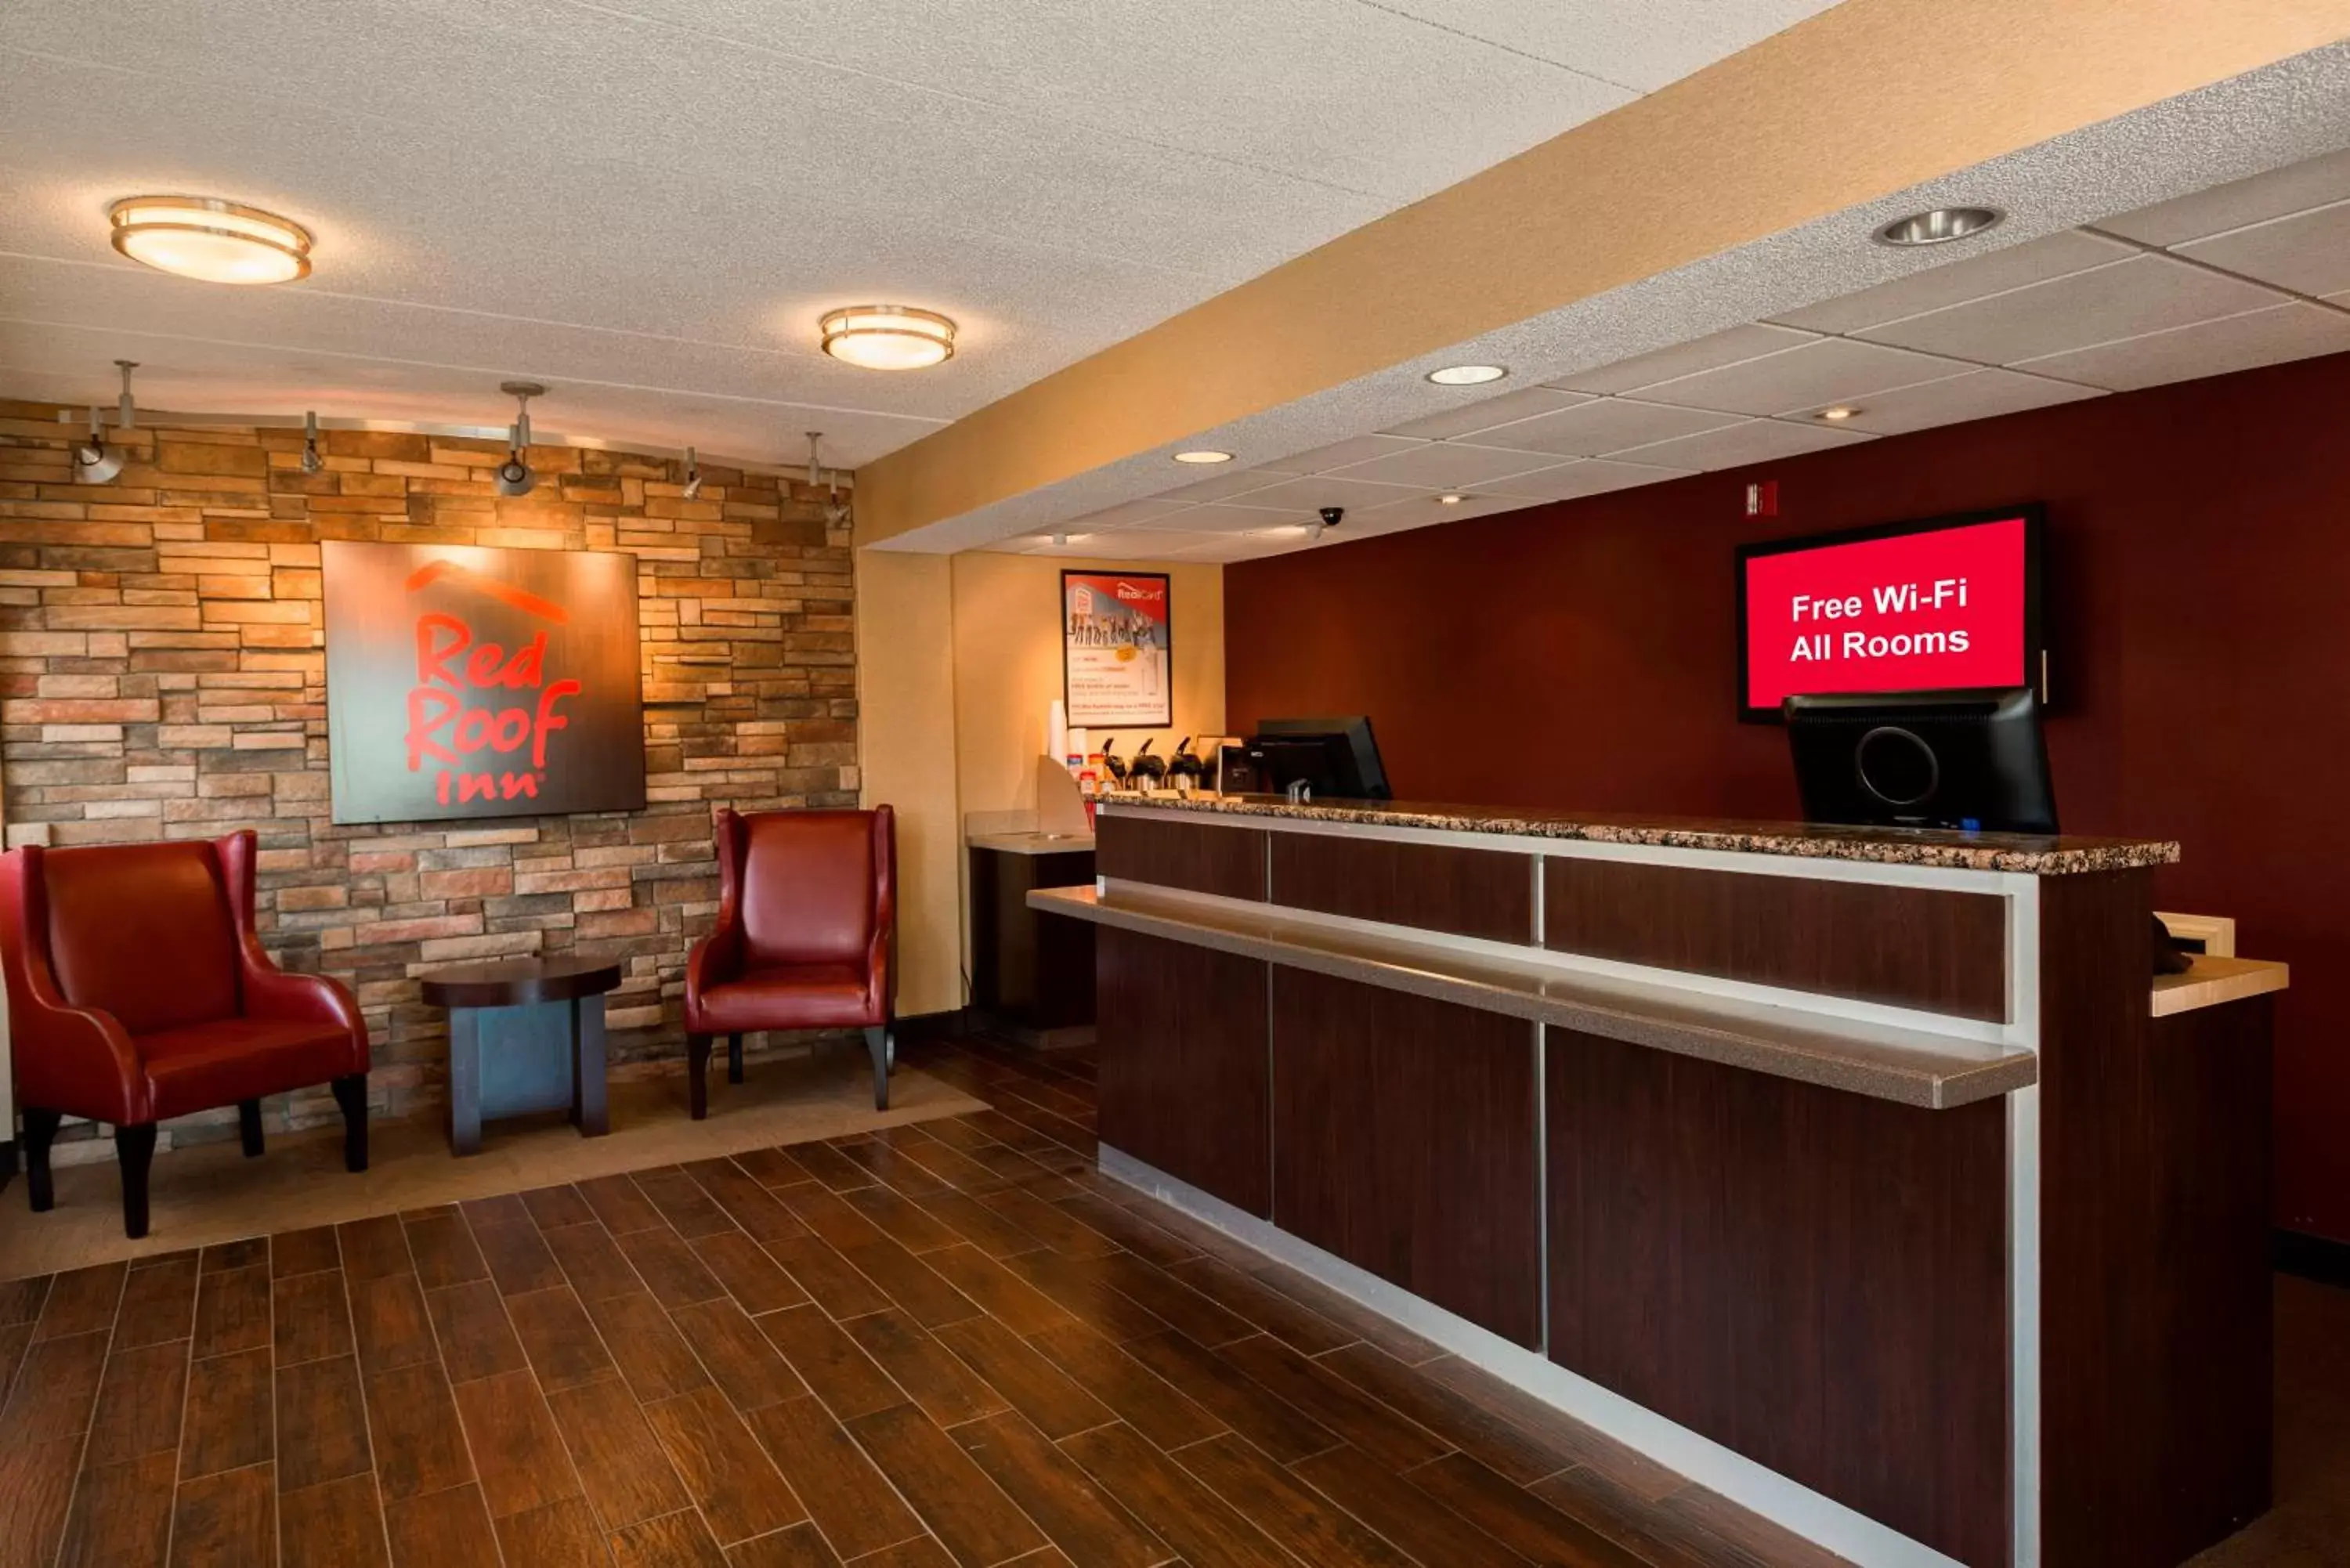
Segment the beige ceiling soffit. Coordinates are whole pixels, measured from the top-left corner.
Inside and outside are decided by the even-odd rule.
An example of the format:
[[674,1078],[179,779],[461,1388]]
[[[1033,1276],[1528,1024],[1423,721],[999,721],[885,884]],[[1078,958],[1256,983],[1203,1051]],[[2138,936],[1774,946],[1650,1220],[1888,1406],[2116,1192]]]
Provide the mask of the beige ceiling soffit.
[[1345,235],[869,463],[861,475],[860,544],[876,542],[1168,445],[1475,337],[2350,36],[2350,0],[1850,0],[1721,62]]

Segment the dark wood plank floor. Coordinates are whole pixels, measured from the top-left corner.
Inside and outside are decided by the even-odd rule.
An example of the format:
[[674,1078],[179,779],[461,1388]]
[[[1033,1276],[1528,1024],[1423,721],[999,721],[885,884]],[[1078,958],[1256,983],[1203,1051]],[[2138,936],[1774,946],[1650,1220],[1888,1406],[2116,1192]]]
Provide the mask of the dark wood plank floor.
[[909,1049],[908,1059],[989,1103],[987,1112],[832,1144],[805,1144],[0,1285],[0,1568],[59,1564],[450,1568],[544,1565],[1149,1568],[1154,1564],[1813,1565],[1832,1560],[1280,1266],[1094,1173],[1091,1061],[966,1041]]

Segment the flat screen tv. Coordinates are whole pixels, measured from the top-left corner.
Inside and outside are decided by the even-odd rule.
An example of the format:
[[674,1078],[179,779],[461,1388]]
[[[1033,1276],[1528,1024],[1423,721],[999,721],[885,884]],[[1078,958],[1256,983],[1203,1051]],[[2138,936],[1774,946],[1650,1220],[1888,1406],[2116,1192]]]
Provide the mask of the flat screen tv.
[[1737,553],[1740,714],[1749,722],[1777,722],[1788,696],[1915,692],[2043,686],[2040,605],[2042,511],[2035,504],[1742,546]]

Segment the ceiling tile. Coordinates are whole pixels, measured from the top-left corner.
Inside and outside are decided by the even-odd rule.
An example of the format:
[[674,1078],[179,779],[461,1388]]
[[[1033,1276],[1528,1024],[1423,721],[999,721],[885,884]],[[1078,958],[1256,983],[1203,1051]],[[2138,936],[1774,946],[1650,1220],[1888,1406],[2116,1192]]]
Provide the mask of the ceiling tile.
[[1856,401],[1883,390],[1929,381],[1961,372],[1970,367],[1950,359],[1844,338],[1824,338],[1788,351],[1646,388],[1640,396],[1651,401],[1753,415],[1776,414],[1828,402]]
[[1598,393],[1627,392],[1656,383],[1796,347],[1810,340],[1814,335],[1788,327],[1757,323],[1738,326],[1711,336],[1546,383],[1555,389]]
[[1335,477],[1431,488],[1465,488],[1550,464],[1549,455],[1451,441],[1423,444],[1341,470]]
[[[1170,557],[1178,561],[1229,564],[1273,556],[1315,545],[1302,528],[1292,534],[1275,537],[1263,536],[1225,535],[1191,546]],[[1325,535],[1336,543],[1336,535]]]
[[1295,475],[1318,473],[1408,450],[1421,443],[1402,438],[1376,434],[1358,437],[1284,458],[1265,461],[1256,466],[1268,472]]
[[1449,506],[1428,495],[1356,513],[1350,513],[1341,530],[1350,535],[1360,537],[1419,526],[1463,520],[1533,504],[1527,498],[1498,494],[1478,494]]
[[1068,525],[1073,528],[1104,528],[1134,525],[1149,526],[1192,509],[1184,503],[1161,499],[1144,499],[1126,503],[1073,519]]
[[2178,246],[2177,254],[2309,295],[2321,296],[2350,287],[2350,200]]
[[1295,506],[1260,509],[1232,503],[1212,503],[1187,508],[1160,519],[1139,520],[1131,526],[1149,530],[1169,529],[1201,532],[1222,532],[1241,529],[1260,528],[1295,518],[1307,509]]
[[1296,478],[1248,496],[1248,504],[1299,508],[1309,511],[1324,505],[1376,506],[1423,492],[1426,486],[1367,482],[1341,475],[1320,475]]
[[1986,254],[1959,256],[1861,292],[1773,317],[1775,322],[1823,332],[1846,333],[2076,272],[2139,254],[2132,246],[2070,229]]
[[1248,468],[1228,467],[1213,473],[1207,479],[1195,481],[1162,493],[1159,499],[1201,502],[1226,498],[1281,483],[1292,475],[1254,467]]
[[1483,430],[1571,407],[1586,400],[1581,395],[1536,385],[1390,427],[1386,433],[1427,440],[1442,440],[1472,435]]
[[2095,226],[2149,244],[2168,246],[2350,198],[2350,151],[2345,151],[2267,171],[2131,213],[2101,220]]
[[1051,533],[1018,535],[1001,546],[1022,554],[1136,561],[1164,560],[1185,549],[1213,542],[1221,535],[1209,532],[1191,534],[1171,531],[1125,529],[1089,531],[1072,525],[1067,545],[1054,545]]
[[[2101,396],[2097,389],[2007,369],[1987,369],[1870,396],[1858,401],[1858,412],[1837,427],[1875,435],[1897,434]],[[1799,417],[1811,417],[1831,403],[1799,411]]]
[[1504,480],[1491,487],[1492,492],[1537,501],[1562,501],[1684,477],[1695,469],[1600,459],[1577,462]]
[[2274,307],[2021,363],[2022,369],[2119,389],[2129,389],[2350,350],[2350,314],[2299,301]]
[[1623,399],[1607,399],[1482,433],[1480,443],[1565,456],[1596,456],[1738,422],[1737,416]]
[[1646,0],[1628,5],[1620,0],[1388,0],[1382,8],[1421,18],[1451,31],[1611,80],[1653,89],[1827,8],[1835,0]]
[[1868,440],[1866,435],[1823,425],[1807,425],[1774,420],[1758,420],[1637,449],[1623,455],[1639,462],[1710,471],[1785,458]]
[[2279,301],[2274,292],[2158,255],[2142,254],[2131,259],[1865,330],[1860,337],[1984,363],[2008,364],[2260,308]]

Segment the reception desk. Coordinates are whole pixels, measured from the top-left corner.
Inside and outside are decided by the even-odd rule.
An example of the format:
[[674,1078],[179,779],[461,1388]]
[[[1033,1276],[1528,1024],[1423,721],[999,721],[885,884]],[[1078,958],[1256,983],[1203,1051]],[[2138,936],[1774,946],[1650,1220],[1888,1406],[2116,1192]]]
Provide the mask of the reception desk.
[[1036,891],[1031,905],[1097,925],[1101,1168],[1313,1273],[1672,1467],[1862,1563],[2175,1564],[2264,1510],[2269,1493],[2269,1013],[2283,969],[2244,961],[2157,987],[2150,960],[2152,867],[2178,857],[2176,845],[1612,819],[1399,805],[1301,805],[1247,797],[1108,804],[1099,815],[1095,886]]

